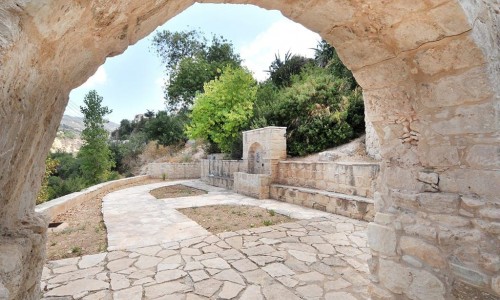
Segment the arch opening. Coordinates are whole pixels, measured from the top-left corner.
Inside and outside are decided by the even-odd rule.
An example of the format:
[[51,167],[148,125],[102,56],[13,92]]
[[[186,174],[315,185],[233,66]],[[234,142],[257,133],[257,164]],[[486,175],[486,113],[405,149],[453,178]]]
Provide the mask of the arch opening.
[[[363,88],[367,119],[380,139],[382,160],[382,185],[375,195],[377,216],[368,229],[368,238],[374,257],[370,270],[377,280],[370,290],[374,299],[398,295],[412,299],[442,299],[484,293],[497,298],[500,294],[500,281],[498,263],[500,244],[498,239],[500,166],[498,139],[500,106],[498,34],[499,15],[493,0],[472,3],[453,1],[398,1],[374,3],[334,0],[312,1],[288,1],[255,0],[248,2],[264,8],[280,10],[284,15],[318,33],[337,48],[340,57],[352,71]],[[14,270],[0,269],[0,292],[8,290],[10,298],[35,299],[43,258],[44,220],[34,213],[34,200],[42,174],[44,157],[54,137],[71,89],[83,83],[107,57],[117,55],[172,17],[191,5],[193,1],[139,1],[125,0],[115,3],[96,1],[91,2],[50,0],[43,3],[28,0],[21,4],[7,1],[0,4],[0,96],[0,138],[0,227],[3,231],[0,256],[11,259],[13,254],[21,263]],[[413,275],[411,282],[403,279]]]

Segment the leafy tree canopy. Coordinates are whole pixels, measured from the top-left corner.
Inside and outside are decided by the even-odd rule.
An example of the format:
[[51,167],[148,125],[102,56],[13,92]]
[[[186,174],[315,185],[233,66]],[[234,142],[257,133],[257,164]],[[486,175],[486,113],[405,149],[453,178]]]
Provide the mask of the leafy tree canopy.
[[145,127],[145,131],[149,140],[157,140],[159,145],[167,146],[172,145],[176,145],[187,140],[187,139],[184,133],[184,126],[186,121],[184,116],[180,114],[174,115],[170,115],[164,111],[159,111],[155,118],[148,121]]
[[210,142],[217,144],[222,152],[230,154],[232,146],[236,143],[239,138],[241,131],[248,127],[249,121],[253,114],[253,104],[256,97],[257,87],[256,82],[249,71],[240,67],[233,67],[227,66],[223,71],[220,77],[205,84],[204,89],[204,93],[197,95],[191,115],[191,124],[187,126],[187,135],[191,138],[202,138]]
[[312,60],[303,56],[293,55],[289,52],[287,52],[283,60],[281,58],[279,54],[275,54],[275,60],[271,64],[268,71],[267,71],[270,75],[270,79],[278,88],[282,88],[290,86],[292,82],[292,76],[299,74],[305,66],[312,63]]
[[233,44],[221,36],[217,36],[213,35],[210,42],[201,32],[194,30],[189,31],[177,32],[164,31],[158,32],[153,41],[153,46],[164,64],[167,78],[164,90],[164,95],[168,110],[173,111],[186,110],[190,108],[197,93],[202,91],[205,83],[218,77],[221,71],[225,66],[230,65],[234,67],[240,65],[241,61],[239,55],[235,53]]

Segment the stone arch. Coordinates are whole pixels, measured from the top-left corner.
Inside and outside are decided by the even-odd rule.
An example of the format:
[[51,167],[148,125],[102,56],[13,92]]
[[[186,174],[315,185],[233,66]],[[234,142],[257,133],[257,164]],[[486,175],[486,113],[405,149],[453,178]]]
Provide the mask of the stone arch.
[[[500,200],[500,162],[498,141],[500,100],[499,17],[498,0],[420,0],[374,1],[316,0],[300,1],[252,0],[212,1],[207,2],[249,3],[268,9],[278,9],[286,16],[318,33],[336,47],[341,58],[352,71],[364,90],[367,121],[372,124],[380,139],[382,160],[382,184],[376,195],[377,211],[376,222],[370,225],[368,235],[374,257],[371,270],[377,280],[371,291],[374,298],[387,297],[393,293],[413,299],[450,298],[463,283],[485,292],[500,294],[498,271],[499,242]],[[192,4],[191,0],[156,1],[152,0],[91,1],[67,0],[26,1],[8,0],[0,4],[0,197],[1,256],[11,252],[26,267],[12,271],[0,270],[1,284],[9,289],[11,298],[34,299],[43,260],[44,221],[34,213],[34,200],[43,171],[43,162],[67,103],[70,90],[82,84],[108,57],[116,55]],[[396,280],[412,273],[413,281]]]
[[250,147],[248,151],[248,173],[253,174],[264,174],[264,164],[262,155],[263,155],[264,150],[261,144],[257,142],[254,142]]

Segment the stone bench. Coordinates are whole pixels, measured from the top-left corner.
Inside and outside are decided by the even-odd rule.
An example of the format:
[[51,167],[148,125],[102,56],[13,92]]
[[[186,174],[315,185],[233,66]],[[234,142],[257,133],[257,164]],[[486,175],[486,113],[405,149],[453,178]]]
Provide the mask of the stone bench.
[[372,199],[363,197],[343,194],[315,189],[292,186],[276,184],[272,184],[270,188],[270,197],[273,199],[307,207],[324,211],[356,219],[368,221],[373,221],[374,217],[374,202]]

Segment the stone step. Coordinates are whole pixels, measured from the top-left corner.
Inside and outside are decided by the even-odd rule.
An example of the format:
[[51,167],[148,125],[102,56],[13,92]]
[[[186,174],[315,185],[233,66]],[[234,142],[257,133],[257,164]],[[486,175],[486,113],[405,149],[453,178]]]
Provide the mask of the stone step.
[[356,219],[368,221],[373,221],[375,212],[373,199],[363,197],[344,194],[309,188],[300,187],[276,184],[272,184],[270,188],[270,197],[273,199],[307,207],[324,211]]

